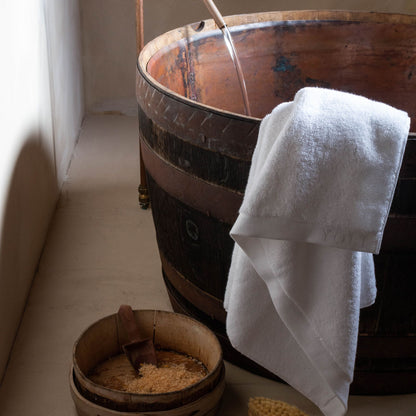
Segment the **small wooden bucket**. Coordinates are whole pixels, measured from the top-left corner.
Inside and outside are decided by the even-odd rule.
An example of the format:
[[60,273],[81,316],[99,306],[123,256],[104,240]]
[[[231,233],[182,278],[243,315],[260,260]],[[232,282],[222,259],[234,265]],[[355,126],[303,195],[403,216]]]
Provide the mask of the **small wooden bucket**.
[[152,337],[157,347],[187,354],[201,361],[208,368],[208,374],[200,381],[184,389],[173,392],[157,394],[136,394],[110,389],[96,384],[87,377],[90,371],[101,362],[122,352],[122,345],[128,342],[127,335],[118,320],[117,314],[111,315],[99,320],[82,333],[73,348],[73,366],[70,376],[71,393],[79,416],[141,415],[168,416],[186,416],[191,414],[196,416],[215,415],[224,390],[224,377],[225,373],[221,347],[215,335],[205,326],[192,318],[176,313],[149,310],[133,311],[145,337]]

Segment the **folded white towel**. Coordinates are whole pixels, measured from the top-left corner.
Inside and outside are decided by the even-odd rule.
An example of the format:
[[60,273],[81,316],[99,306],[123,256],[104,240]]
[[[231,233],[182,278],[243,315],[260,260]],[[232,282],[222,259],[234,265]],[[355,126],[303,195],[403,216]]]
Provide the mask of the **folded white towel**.
[[227,333],[233,346],[242,353],[278,375],[317,404],[326,415],[337,416],[346,413],[349,388],[353,375],[358,331],[359,309],[374,302],[376,291],[372,253],[378,253],[398,176],[411,121],[405,112],[352,94],[317,88],[304,88],[297,93],[293,102],[280,104],[262,121],[244,198],[237,221],[231,231],[235,245],[224,302],[227,313]]

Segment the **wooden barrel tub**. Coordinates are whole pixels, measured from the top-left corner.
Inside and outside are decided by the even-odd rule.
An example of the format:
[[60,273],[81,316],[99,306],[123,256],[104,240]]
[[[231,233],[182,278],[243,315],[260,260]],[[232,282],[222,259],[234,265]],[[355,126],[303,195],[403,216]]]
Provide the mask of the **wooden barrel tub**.
[[[357,93],[407,111],[412,119],[411,132],[416,130],[416,16],[353,12],[315,11],[261,13],[226,17],[245,73],[252,115],[246,117],[237,79],[220,32],[210,20],[180,28],[164,34],[146,45],[139,57],[137,71],[137,92],[141,151],[146,170],[153,216],[165,281],[174,309],[197,318],[213,330],[221,341],[226,359],[240,366],[268,377],[272,375],[231,348],[225,333],[223,299],[233,246],[229,233],[241,203],[261,119],[279,103],[293,99],[295,92],[305,86],[319,86]],[[388,394],[416,392],[416,135],[410,133],[394,199],[385,231],[381,252],[375,257],[378,294],[376,304],[362,311],[355,374],[351,392],[357,394]]]

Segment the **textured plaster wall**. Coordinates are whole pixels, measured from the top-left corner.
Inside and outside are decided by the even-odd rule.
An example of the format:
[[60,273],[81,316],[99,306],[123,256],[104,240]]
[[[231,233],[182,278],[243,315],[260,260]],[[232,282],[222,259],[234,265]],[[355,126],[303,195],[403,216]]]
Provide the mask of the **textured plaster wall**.
[[[85,102],[87,111],[100,113],[113,111],[132,114],[136,112],[135,87],[135,60],[136,56],[135,33],[135,8],[136,0],[81,0],[83,59],[83,64],[85,83]],[[416,1],[412,0],[254,0],[216,0],[216,4],[224,15],[276,10],[315,9],[343,9],[416,14]],[[210,17],[206,10],[202,0],[144,0],[144,29],[146,42],[167,31],[186,24]]]
[[15,0],[0,2],[0,48],[1,52],[0,79],[1,100],[0,105],[1,138],[0,143],[0,382],[3,374],[36,269],[50,220],[54,210],[60,187],[64,179],[79,131],[83,115],[83,103],[79,6],[78,0]]

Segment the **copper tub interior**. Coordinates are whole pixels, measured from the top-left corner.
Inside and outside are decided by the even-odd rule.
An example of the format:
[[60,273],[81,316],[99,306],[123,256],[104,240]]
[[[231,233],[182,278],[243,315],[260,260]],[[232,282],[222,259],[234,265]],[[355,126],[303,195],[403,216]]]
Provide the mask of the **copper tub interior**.
[[[337,15],[327,17],[324,12],[316,14],[312,20],[302,20],[302,13],[298,12],[294,20],[267,21],[268,14],[259,14],[257,20],[266,20],[238,24],[238,16],[232,16],[227,19],[242,67],[253,117],[262,118],[281,102],[291,100],[299,89],[306,86],[314,86],[338,89],[363,95],[407,111],[412,119],[412,132],[415,128],[416,102],[413,97],[416,92],[416,41],[409,43],[409,39],[416,39],[416,26],[407,20],[405,16],[398,16],[397,23],[387,14],[351,14],[351,20],[345,20],[345,13],[337,22]],[[147,73],[169,91],[222,111],[245,114],[241,92],[235,70],[221,33],[210,21],[184,27],[180,37],[158,51],[147,62]],[[269,19],[275,19],[277,14],[271,13]],[[290,18],[290,14],[283,14],[283,18]]]

